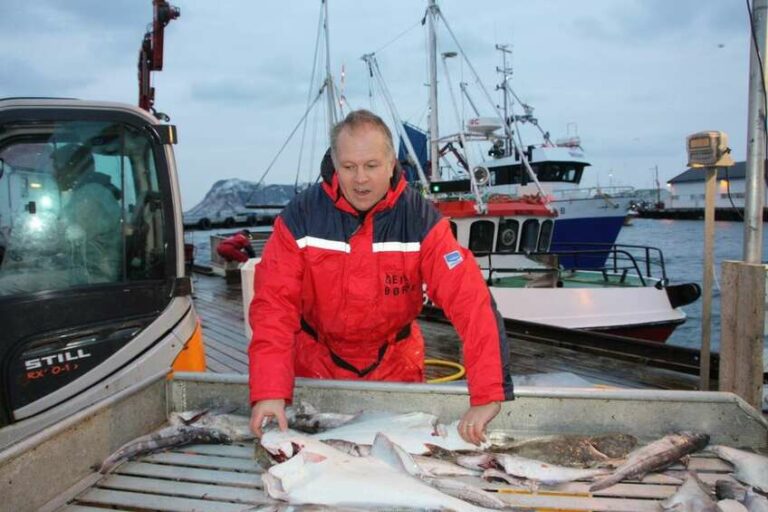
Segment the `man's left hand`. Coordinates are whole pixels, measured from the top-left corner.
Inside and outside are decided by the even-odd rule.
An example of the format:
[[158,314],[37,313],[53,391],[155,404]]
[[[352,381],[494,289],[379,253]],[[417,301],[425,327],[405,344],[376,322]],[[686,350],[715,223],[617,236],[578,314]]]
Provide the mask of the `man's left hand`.
[[461,419],[458,426],[459,433],[464,440],[475,445],[479,445],[486,441],[485,432],[486,425],[499,413],[501,407],[499,402],[492,402],[478,406],[471,406]]

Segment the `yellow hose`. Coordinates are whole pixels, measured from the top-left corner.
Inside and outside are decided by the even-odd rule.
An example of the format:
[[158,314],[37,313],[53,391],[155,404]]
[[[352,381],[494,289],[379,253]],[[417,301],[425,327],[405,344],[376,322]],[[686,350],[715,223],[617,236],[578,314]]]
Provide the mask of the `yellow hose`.
[[466,372],[464,366],[456,362],[437,359],[425,359],[424,364],[431,366],[436,366],[453,368],[457,372],[443,377],[427,380],[427,383],[434,384],[458,380],[464,376]]

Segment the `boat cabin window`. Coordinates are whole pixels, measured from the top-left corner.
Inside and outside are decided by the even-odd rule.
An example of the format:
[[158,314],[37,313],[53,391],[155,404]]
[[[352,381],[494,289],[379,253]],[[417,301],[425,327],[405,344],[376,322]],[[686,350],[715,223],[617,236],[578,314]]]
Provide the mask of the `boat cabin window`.
[[495,225],[492,221],[483,220],[473,222],[470,228],[469,245],[469,249],[474,253],[489,253],[492,251],[493,245]]
[[523,224],[521,233],[520,252],[535,252],[537,248],[537,244],[539,233],[539,221],[536,219],[526,219]]
[[553,230],[554,222],[551,220],[546,220],[542,222],[540,232],[537,248],[538,252],[545,252],[549,250]]
[[451,231],[455,239],[456,238],[457,239],[458,238],[457,233],[457,225],[455,222],[451,221],[449,221]]
[[535,170],[537,178],[540,182],[563,182],[579,184],[583,171],[584,165],[571,162],[562,162],[558,163],[550,162],[542,162],[537,165]]
[[0,126],[0,160],[2,167],[0,178],[0,296],[164,277],[166,245],[164,241],[162,205],[152,143],[147,133],[124,123],[93,121],[59,121],[46,123],[16,122]]
[[515,252],[517,248],[518,235],[519,231],[519,222],[514,219],[500,219],[498,234],[496,245],[496,252]]
[[494,166],[489,168],[490,176],[490,182],[492,186],[501,185],[527,184],[529,180],[527,173],[523,172],[522,168],[520,164],[514,164],[516,165]]

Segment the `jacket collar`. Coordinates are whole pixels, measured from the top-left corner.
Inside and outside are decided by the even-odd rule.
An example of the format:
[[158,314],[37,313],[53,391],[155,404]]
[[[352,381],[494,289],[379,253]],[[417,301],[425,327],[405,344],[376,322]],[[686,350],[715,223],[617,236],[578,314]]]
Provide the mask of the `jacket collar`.
[[[366,214],[376,213],[393,207],[408,185],[404,177],[402,172],[398,172],[399,165],[393,176],[393,183],[388,189],[386,195]],[[344,196],[339,185],[337,174],[334,172],[329,181],[323,180],[322,187],[325,192],[339,210],[359,216],[358,212],[347,200]]]

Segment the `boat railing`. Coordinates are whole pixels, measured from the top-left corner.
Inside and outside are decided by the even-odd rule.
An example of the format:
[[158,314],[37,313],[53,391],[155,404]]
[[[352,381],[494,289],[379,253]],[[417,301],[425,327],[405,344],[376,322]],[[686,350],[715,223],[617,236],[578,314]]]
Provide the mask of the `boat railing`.
[[610,186],[608,187],[584,187],[554,190],[550,194],[556,199],[578,199],[601,198],[608,199],[612,198],[635,197],[635,189],[630,186]]
[[560,244],[553,244],[549,252],[559,256],[572,255],[572,261],[567,270],[582,270],[586,268],[584,263],[579,266],[579,258],[591,253],[595,257],[605,257],[605,264],[603,268],[607,271],[617,271],[623,262],[631,261],[633,267],[637,267],[640,277],[659,279],[665,285],[668,281],[662,249],[656,247],[630,244],[613,244],[578,242],[568,242]]
[[[668,283],[662,251],[654,247],[624,244],[619,245],[579,243],[567,243],[568,249],[555,249],[545,252],[508,253],[500,252],[492,252],[474,253],[482,270],[487,272],[488,282],[492,281],[494,274],[526,273],[567,272],[586,271],[601,272],[607,281],[609,274],[619,276],[619,282],[624,283],[629,276],[636,276],[642,286],[647,286],[649,280],[655,280],[663,286]],[[556,256],[558,263],[553,261],[545,263],[547,257]],[[569,265],[565,266],[558,264],[566,256]],[[598,268],[593,264],[598,259],[605,262]],[[516,257],[514,265],[509,264],[509,257]]]

